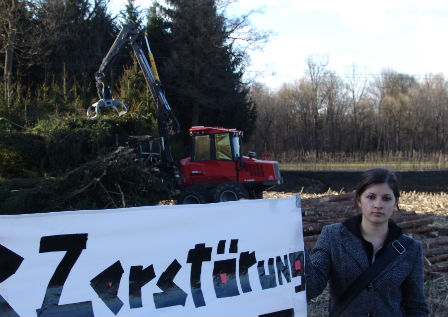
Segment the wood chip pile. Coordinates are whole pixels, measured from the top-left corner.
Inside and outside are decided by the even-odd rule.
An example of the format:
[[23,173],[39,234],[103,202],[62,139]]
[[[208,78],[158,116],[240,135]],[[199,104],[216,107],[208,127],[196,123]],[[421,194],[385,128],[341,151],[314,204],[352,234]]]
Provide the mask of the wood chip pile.
[[[401,210],[394,213],[393,219],[402,229],[404,233],[416,239],[422,243],[425,260],[425,274],[430,274],[434,272],[448,272],[448,229],[438,225],[434,222],[435,216],[431,214],[419,214],[414,211],[405,211]],[[326,196],[319,198],[302,199],[303,230],[305,245],[310,250],[315,244],[323,226],[334,223],[341,222],[347,218],[357,213],[353,206],[353,193]]]

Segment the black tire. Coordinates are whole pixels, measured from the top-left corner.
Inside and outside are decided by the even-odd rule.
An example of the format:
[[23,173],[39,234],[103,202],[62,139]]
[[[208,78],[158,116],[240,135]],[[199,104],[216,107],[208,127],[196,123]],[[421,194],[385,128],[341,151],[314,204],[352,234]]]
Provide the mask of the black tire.
[[228,183],[224,183],[226,184],[221,184],[217,186],[215,191],[213,195],[213,200],[214,202],[218,202],[235,201],[241,199],[246,199],[248,198],[248,194],[245,188],[242,186],[238,184]]
[[254,192],[254,196],[253,194],[254,199],[263,199],[263,189],[255,189]]
[[187,191],[181,193],[177,200],[178,204],[201,204],[206,203],[206,201],[204,197],[201,193],[191,191]]

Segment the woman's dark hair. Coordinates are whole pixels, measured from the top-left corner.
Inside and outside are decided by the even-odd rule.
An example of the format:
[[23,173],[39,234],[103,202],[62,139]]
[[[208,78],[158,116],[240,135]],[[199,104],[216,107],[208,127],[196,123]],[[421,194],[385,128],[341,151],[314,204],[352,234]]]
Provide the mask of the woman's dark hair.
[[383,168],[374,168],[364,172],[361,176],[360,182],[358,184],[355,193],[355,206],[357,206],[357,203],[363,193],[370,185],[387,183],[390,187],[395,197],[396,201],[396,205],[398,208],[398,201],[400,194],[398,181],[397,176],[393,172]]

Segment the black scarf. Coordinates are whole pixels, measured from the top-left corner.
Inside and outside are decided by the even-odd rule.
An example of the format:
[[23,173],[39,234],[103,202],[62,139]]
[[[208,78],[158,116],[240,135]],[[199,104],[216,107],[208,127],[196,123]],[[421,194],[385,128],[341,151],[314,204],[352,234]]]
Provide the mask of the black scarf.
[[[370,263],[371,263],[374,255],[374,251],[373,244],[369,242],[364,239],[361,233],[360,227],[361,225],[362,215],[358,215],[349,218],[342,223],[346,228],[363,242],[363,245],[368,257]],[[388,226],[389,230],[386,238],[384,242],[383,246],[377,253],[375,257],[379,257],[390,243],[399,238],[402,233],[401,228],[393,221],[389,218]]]

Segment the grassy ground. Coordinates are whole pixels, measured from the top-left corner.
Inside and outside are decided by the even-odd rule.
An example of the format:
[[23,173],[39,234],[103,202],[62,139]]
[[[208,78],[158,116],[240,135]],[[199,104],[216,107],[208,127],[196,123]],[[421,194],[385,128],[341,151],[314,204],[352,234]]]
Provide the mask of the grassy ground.
[[373,161],[371,162],[356,162],[352,163],[336,162],[332,163],[326,162],[314,162],[292,163],[279,163],[280,169],[283,170],[320,171],[362,171],[377,167],[387,168],[396,171],[419,171],[448,169],[448,163],[444,162],[426,161],[416,162],[406,161]]
[[302,153],[297,153],[297,151],[290,151],[287,153],[282,153],[274,157],[280,164],[280,169],[285,170],[316,171],[342,171],[363,171],[370,168],[377,167],[382,167],[397,171],[418,171],[448,169],[448,154],[442,153],[421,153],[415,152],[411,153],[405,152],[373,152],[363,153],[359,152],[351,153],[342,152],[330,153],[321,152],[317,153],[313,151]]
[[[448,193],[444,192],[432,193],[420,193],[413,191],[411,192],[402,192],[399,203],[401,209],[408,210],[413,210],[419,213],[430,213],[436,216],[446,220],[448,219]],[[448,226],[448,223],[445,224]]]

